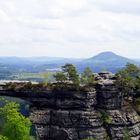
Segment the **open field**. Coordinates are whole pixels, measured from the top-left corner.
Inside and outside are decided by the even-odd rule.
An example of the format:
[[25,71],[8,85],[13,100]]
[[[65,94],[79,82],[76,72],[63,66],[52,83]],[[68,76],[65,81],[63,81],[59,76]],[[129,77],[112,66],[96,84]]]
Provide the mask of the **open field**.
[[44,81],[50,81],[54,80],[53,74],[54,76],[55,72],[42,72],[40,73],[23,73],[15,75],[15,78],[19,80],[37,80],[37,79],[41,81],[41,80]]

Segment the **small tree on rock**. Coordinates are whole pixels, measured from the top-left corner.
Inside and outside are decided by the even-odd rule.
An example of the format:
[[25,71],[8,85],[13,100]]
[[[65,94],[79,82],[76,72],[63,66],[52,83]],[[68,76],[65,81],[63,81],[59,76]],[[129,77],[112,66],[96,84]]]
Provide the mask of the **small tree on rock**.
[[140,87],[138,85],[138,79],[140,72],[140,70],[136,65],[128,63],[124,69],[119,71],[118,72],[116,75],[117,78],[116,83],[117,86],[124,95],[125,96],[127,96],[128,97],[133,95],[136,89],[136,87]]
[[54,76],[57,82],[65,82],[67,80],[66,75],[62,72],[57,72]]
[[67,64],[63,66],[62,65],[62,70],[66,75],[67,80],[71,81],[75,86],[79,86],[79,76],[75,67],[71,64]]
[[88,66],[87,68],[85,68],[84,72],[81,76],[81,83],[85,85],[89,86],[94,84],[94,74],[93,76],[92,72]]

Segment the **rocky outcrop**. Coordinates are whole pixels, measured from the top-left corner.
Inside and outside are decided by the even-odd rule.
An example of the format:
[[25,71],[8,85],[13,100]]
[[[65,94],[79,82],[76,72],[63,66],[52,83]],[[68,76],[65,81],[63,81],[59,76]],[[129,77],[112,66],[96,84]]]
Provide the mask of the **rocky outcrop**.
[[33,93],[29,91],[27,92],[13,92],[1,91],[0,94],[3,95],[13,96],[22,98],[31,102],[30,111],[30,118],[35,128],[38,140],[81,140],[89,138],[95,138],[98,140],[105,140],[109,137],[112,140],[122,140],[126,136],[130,137],[133,140],[140,140],[140,120],[139,116],[135,110],[134,110],[132,105],[128,101],[127,105],[123,103],[122,93],[118,90],[114,83],[115,81],[115,76],[112,74],[107,72],[103,72],[95,75],[95,79],[99,81],[95,88],[91,88],[86,91],[79,91],[49,90],[44,92],[38,93],[37,92]]
[[127,132],[131,138],[131,140],[139,140],[140,138],[140,120],[138,114],[133,110],[135,109],[126,109],[124,110],[108,110],[106,111],[108,115],[112,118],[112,122],[111,123],[107,128],[107,130],[111,138],[111,139],[116,140],[121,140]]
[[109,136],[111,140],[122,140],[125,136],[126,134],[132,140],[140,140],[140,118],[136,111],[133,108],[131,104],[124,105],[123,102],[122,95],[118,89],[116,87],[114,83],[115,82],[115,78],[111,76],[103,76],[106,77],[102,79],[96,87],[97,97],[97,110],[100,110],[100,112],[105,113],[107,117],[108,116],[111,121],[111,122],[107,124],[107,123],[104,124],[104,128],[106,128],[107,133]]
[[[49,97],[43,99],[41,98],[33,98],[32,101],[33,105],[32,108],[32,112],[30,117],[32,121],[36,128],[37,135],[39,140],[80,140],[90,138],[95,138],[98,140],[105,140],[109,136],[111,140],[121,140],[127,135],[133,140],[140,140],[140,121],[139,116],[136,112],[131,105],[124,106],[121,93],[116,87],[114,83],[115,79],[114,75],[110,73],[105,72],[103,73],[96,74],[95,79],[99,82],[96,86],[96,90],[92,89],[87,92],[78,91],[80,92],[69,92],[57,91],[51,93]],[[110,120],[110,122],[106,121],[105,123],[102,114],[106,114]]]
[[106,80],[103,80],[99,83],[98,83],[96,87],[97,95],[97,100],[98,104],[96,105],[100,108],[105,109],[120,109],[122,105],[122,95],[115,86],[114,84],[114,80],[104,79]]
[[38,107],[34,106],[30,117],[34,124],[36,128],[38,139],[43,140],[58,140],[58,138],[61,140],[81,140],[87,138],[96,138],[102,140],[106,138],[107,134],[102,122],[100,114],[94,107],[97,104],[96,99],[96,92],[93,88],[92,91],[87,92],[83,92],[77,93],[73,92],[69,93],[61,92],[61,96],[57,93],[52,93],[52,99],[48,99],[51,101],[53,100],[53,106],[50,106],[46,100],[46,105],[42,101],[43,105],[42,104],[43,108],[38,110]]
[[[47,139],[48,140],[57,140],[58,138],[61,140],[77,140],[87,138],[97,138],[102,140],[105,139],[106,135],[106,130],[103,128],[102,123],[100,116],[98,116],[98,112],[97,112],[93,110],[82,111],[72,110],[67,111],[65,110],[40,110],[35,110],[31,115],[33,122],[36,126],[36,127],[38,134],[39,139],[43,140]],[[46,116],[48,117],[43,117]]]

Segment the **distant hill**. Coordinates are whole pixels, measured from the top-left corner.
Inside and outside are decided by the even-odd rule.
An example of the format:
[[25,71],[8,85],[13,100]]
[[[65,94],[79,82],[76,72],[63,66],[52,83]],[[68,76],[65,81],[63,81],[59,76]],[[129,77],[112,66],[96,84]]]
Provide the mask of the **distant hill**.
[[115,72],[121,69],[128,63],[132,63],[137,64],[139,65],[140,63],[137,62],[137,61],[129,59],[125,57],[120,56],[112,52],[104,52],[102,53],[101,53],[95,56],[88,59],[84,60],[80,63],[77,66],[80,72],[81,71],[85,68],[83,67],[87,66],[90,67],[93,71],[98,72],[103,70],[112,71],[110,72]]
[[131,62],[133,61],[129,59],[118,55],[112,52],[104,52],[102,53],[101,53],[95,56],[85,60],[83,61],[89,62],[89,63],[94,61],[94,63],[99,63],[97,64],[101,63],[99,64],[106,63],[111,63],[122,64],[126,64],[127,62]]
[[87,59],[78,59],[68,58],[50,57],[26,57],[28,58],[20,57],[0,57],[0,79],[12,79],[10,78],[15,76],[12,76],[17,74],[24,73],[38,73],[46,71],[53,72],[60,70],[61,66],[66,64],[67,63],[71,63],[76,66],[76,67],[78,70],[78,72],[82,72],[86,66],[91,68],[93,72],[98,72],[106,70],[114,73],[121,69],[128,63],[133,63],[138,65],[139,67],[140,65],[140,61],[136,60],[132,60],[118,55],[112,52],[104,52],[97,55]]

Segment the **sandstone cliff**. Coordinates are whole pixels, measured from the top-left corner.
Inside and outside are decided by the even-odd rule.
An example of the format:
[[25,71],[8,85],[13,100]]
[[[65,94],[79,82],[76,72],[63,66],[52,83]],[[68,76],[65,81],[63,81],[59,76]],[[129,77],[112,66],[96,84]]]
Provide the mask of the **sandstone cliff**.
[[109,73],[101,73],[96,75],[96,79],[101,81],[97,84],[96,89],[92,88],[85,92],[81,91],[78,92],[74,91],[52,91],[45,96],[38,96],[38,98],[34,97],[30,97],[32,101],[31,112],[30,118],[35,126],[37,136],[39,140],[80,140],[90,138],[95,138],[98,140],[105,140],[109,138],[113,140],[122,140],[126,133],[128,133],[132,140],[140,140],[140,121],[139,116],[135,110],[133,109],[131,105],[124,105],[122,95],[114,85],[115,76]]

